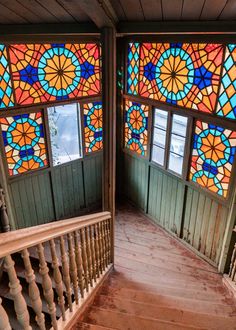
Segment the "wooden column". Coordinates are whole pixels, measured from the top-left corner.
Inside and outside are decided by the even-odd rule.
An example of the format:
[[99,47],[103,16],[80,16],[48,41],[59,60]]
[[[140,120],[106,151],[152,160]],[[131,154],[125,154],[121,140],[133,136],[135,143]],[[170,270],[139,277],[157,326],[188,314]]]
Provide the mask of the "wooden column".
[[112,216],[112,262],[114,259],[114,228],[115,206],[115,180],[116,158],[116,34],[114,28],[104,27],[102,30],[102,90],[103,112],[103,139],[104,143],[103,158],[103,211],[110,211]]

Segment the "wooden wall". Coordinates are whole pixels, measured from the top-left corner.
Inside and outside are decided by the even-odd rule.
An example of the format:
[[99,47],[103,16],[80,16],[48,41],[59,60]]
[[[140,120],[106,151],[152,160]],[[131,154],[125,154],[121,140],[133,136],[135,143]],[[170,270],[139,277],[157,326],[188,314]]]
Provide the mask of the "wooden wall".
[[182,239],[201,254],[211,260],[215,265],[219,264],[226,224],[228,209],[219,202],[194,188],[186,185],[182,180],[168,173],[149,163],[148,161],[126,152],[122,156],[124,177],[122,189],[122,193],[135,205],[150,216],[155,222],[176,236]]
[[47,170],[39,171],[29,175],[22,176],[9,182],[10,197],[13,208],[14,218],[16,223],[16,227],[20,228],[37,225],[59,219],[76,216],[96,209],[100,209],[102,204],[102,153],[100,152],[72,162],[55,167],[51,171]]

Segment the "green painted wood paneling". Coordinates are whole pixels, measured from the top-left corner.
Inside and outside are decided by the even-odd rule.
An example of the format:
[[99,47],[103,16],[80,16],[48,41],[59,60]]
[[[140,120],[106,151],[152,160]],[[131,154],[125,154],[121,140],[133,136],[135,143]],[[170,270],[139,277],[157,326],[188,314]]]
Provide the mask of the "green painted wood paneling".
[[157,168],[151,166],[150,169],[149,194],[148,195],[148,214],[159,224],[167,230],[171,231],[179,237],[180,237],[182,215],[184,199],[184,185],[179,179],[175,178],[164,173]]
[[122,180],[122,189],[124,194],[127,198],[141,209],[146,210],[147,197],[148,177],[148,165],[146,161],[142,159],[139,159],[128,154],[124,154],[124,167],[125,171],[122,174],[120,180]]
[[12,182],[9,184],[12,201],[14,216],[16,222],[17,228],[21,228],[38,225],[52,221],[55,218],[54,213],[53,203],[50,182],[49,172],[39,172],[41,173],[33,176],[25,176],[21,178],[17,181]]
[[21,228],[38,225],[43,223],[47,223],[51,221],[80,215],[91,210],[101,208],[102,202],[102,153],[97,153],[83,159],[76,160],[72,162],[54,167],[51,171],[45,170],[40,171],[27,175],[22,176],[9,183],[11,197],[14,215],[17,227]]
[[82,164],[82,160],[77,160],[67,164],[60,166],[54,167],[51,174],[52,180],[52,187],[55,207],[56,215],[56,219],[62,219],[68,217],[72,217],[79,214],[81,209],[85,208],[84,191],[83,173]]
[[221,250],[226,226],[228,209],[213,199],[204,194],[189,187],[187,187],[186,205],[183,224],[183,239],[200,252],[217,264],[219,263],[220,254]]
[[102,171],[103,157],[102,153],[97,153],[92,156],[85,158],[83,162],[84,180],[84,184],[85,198],[86,208],[93,208],[97,206],[101,207],[102,203]]

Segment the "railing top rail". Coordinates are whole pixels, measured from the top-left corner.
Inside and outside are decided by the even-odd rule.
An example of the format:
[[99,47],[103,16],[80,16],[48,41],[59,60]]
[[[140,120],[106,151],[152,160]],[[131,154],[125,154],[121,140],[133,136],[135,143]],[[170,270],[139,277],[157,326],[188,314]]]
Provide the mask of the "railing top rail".
[[37,226],[21,229],[18,230],[0,234],[0,258],[5,257],[5,256],[22,250],[50,240],[61,236],[74,231],[100,222],[111,218],[110,212],[100,212],[94,214],[77,217],[53,222]]

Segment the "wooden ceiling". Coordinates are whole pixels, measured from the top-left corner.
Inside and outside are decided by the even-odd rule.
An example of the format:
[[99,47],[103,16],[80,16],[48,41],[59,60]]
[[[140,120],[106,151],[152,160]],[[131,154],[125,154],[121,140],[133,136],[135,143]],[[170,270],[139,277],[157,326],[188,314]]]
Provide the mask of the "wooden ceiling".
[[122,21],[179,21],[192,20],[196,21],[221,20],[236,20],[236,0],[0,0],[0,24],[20,24],[53,23],[71,23],[94,22],[99,28],[103,26],[115,25]]

